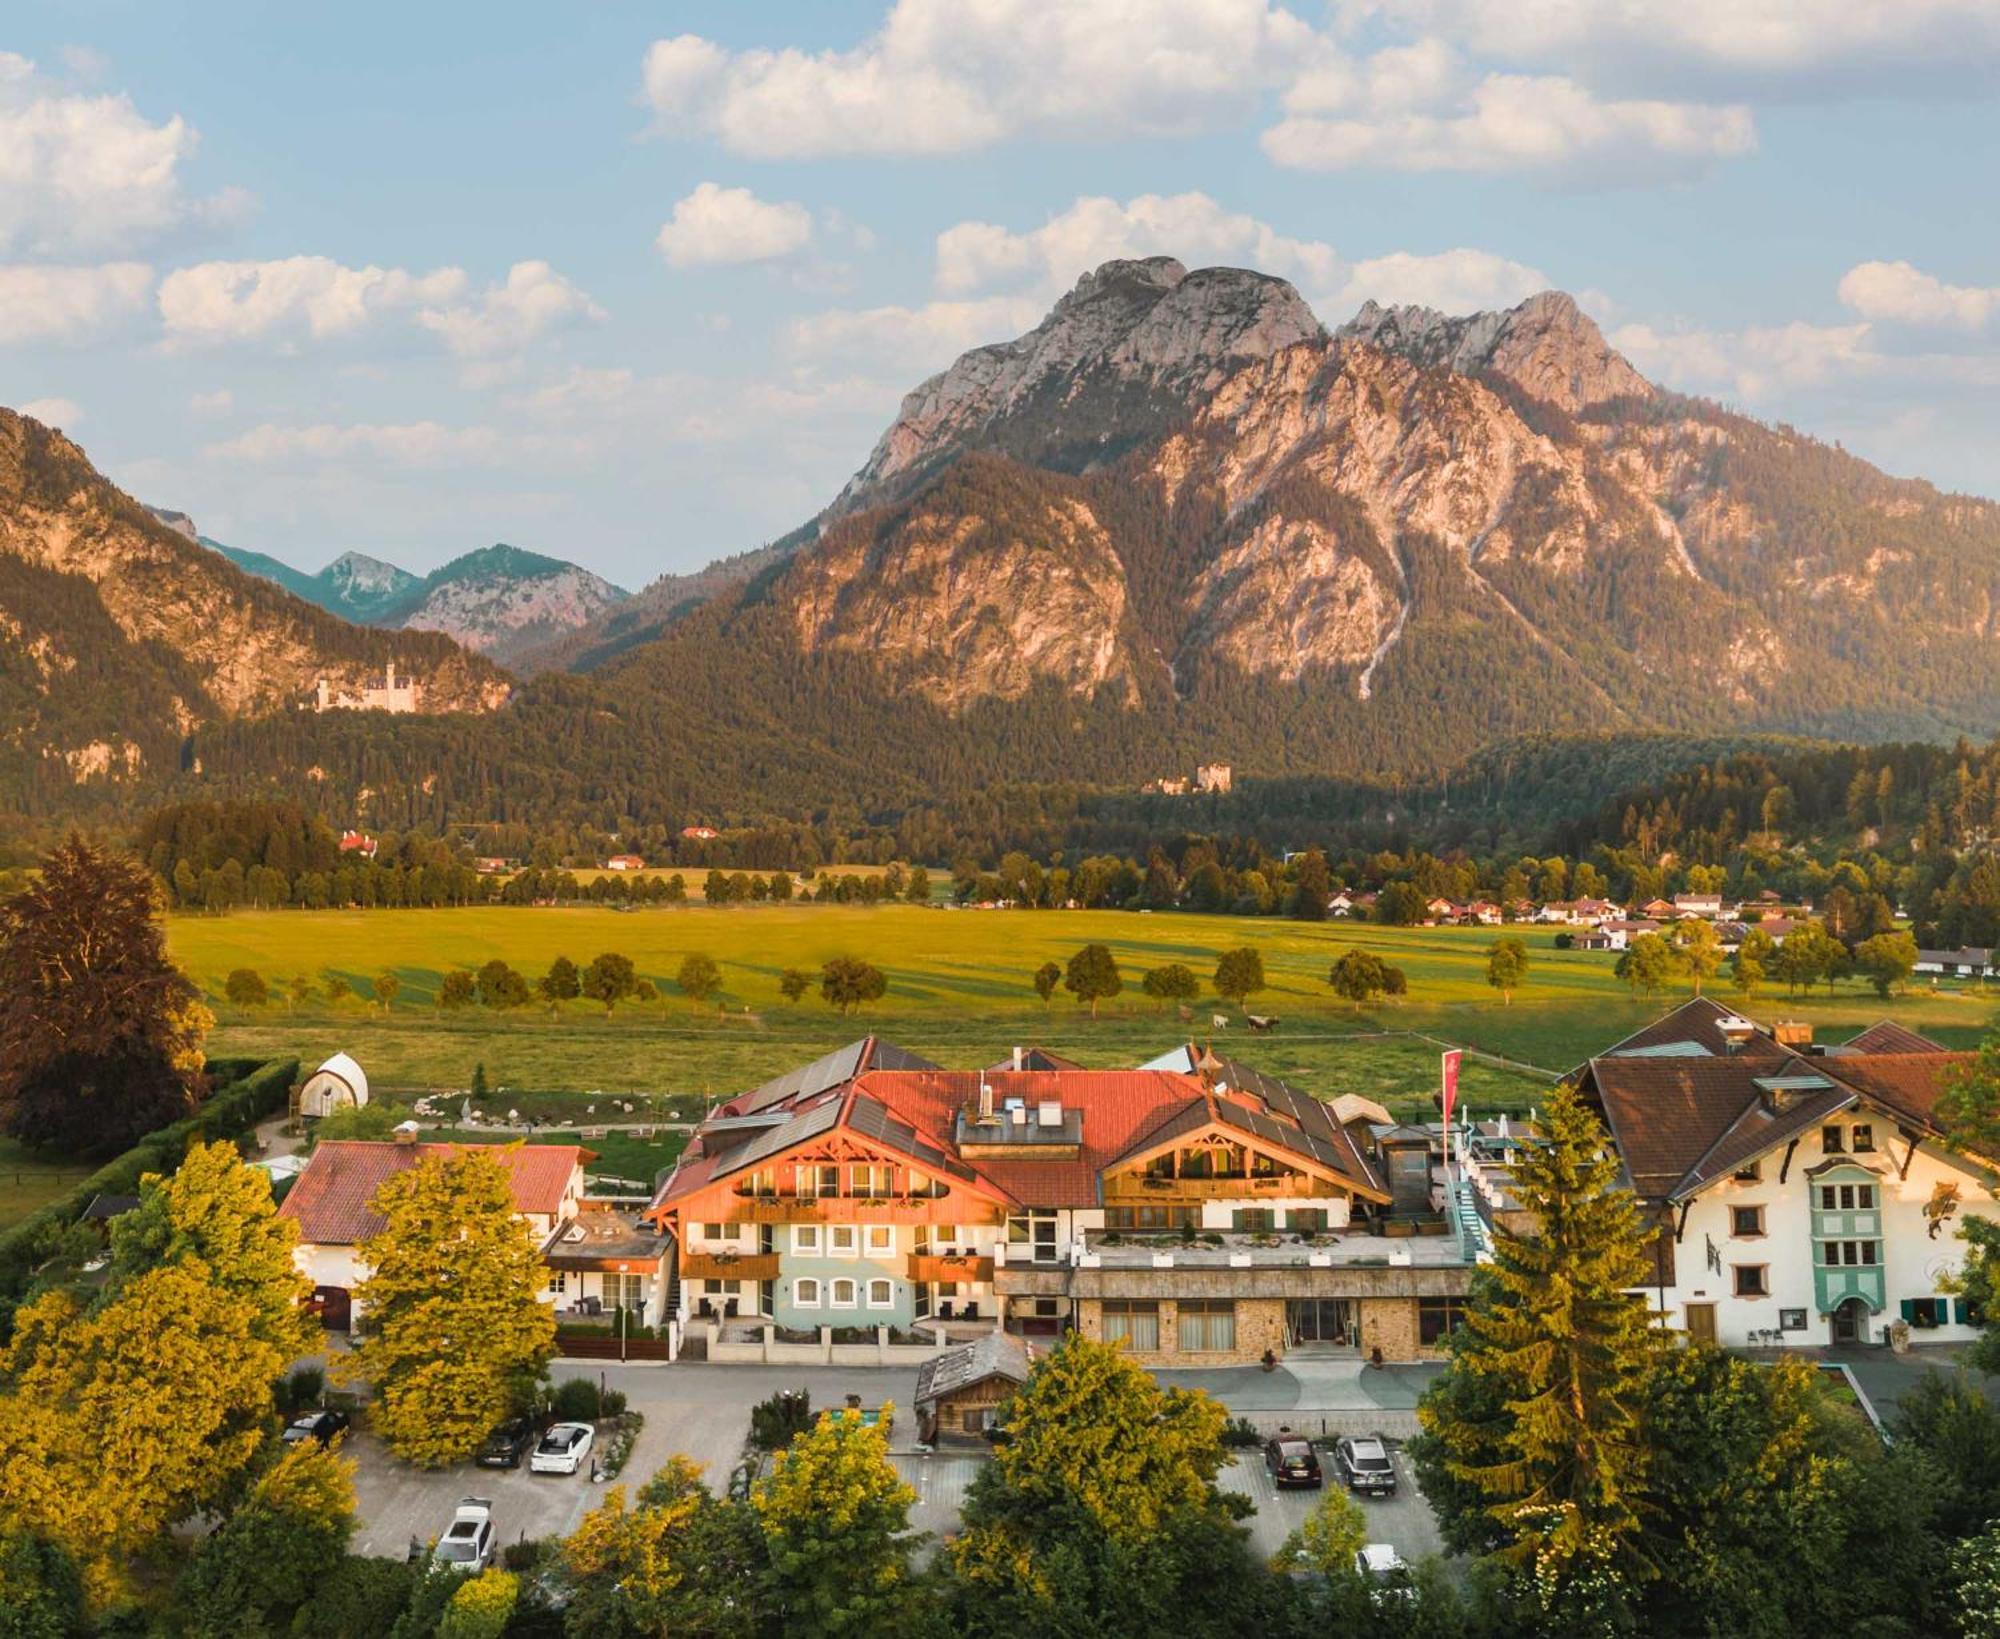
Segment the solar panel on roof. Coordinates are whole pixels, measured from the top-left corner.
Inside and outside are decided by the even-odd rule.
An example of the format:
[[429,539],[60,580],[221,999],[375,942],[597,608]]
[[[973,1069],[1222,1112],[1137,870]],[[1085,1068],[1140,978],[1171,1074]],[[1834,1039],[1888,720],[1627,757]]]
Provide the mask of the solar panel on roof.
[[907,1071],[939,1071],[942,1067],[914,1053],[893,1044],[877,1040],[870,1064],[871,1068]]
[[880,1100],[857,1094],[849,1111],[848,1124],[855,1131],[911,1156],[933,1170],[968,1178],[974,1176],[971,1169],[919,1134],[915,1128],[895,1115]]
[[781,1102],[829,1090],[852,1080],[859,1071],[867,1045],[866,1039],[843,1046],[806,1065],[788,1072],[757,1087],[738,1101],[740,1112],[747,1115]]
[[761,1136],[733,1154],[719,1159],[714,1176],[727,1176],[783,1152],[794,1145],[827,1132],[839,1123],[840,1101],[828,1100]]
[[1611,1056],[1630,1058],[1706,1058],[1716,1056],[1704,1045],[1696,1041],[1680,1040],[1643,1045],[1635,1048],[1615,1050]]

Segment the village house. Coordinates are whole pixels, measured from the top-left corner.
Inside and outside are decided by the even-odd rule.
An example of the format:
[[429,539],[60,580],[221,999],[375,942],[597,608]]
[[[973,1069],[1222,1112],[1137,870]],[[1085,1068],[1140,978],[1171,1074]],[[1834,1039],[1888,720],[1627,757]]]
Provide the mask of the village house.
[[690,840],[715,840],[719,833],[714,827],[698,824],[683,826],[680,834],[682,838]]
[[340,854],[357,854],[366,859],[373,860],[377,855],[379,847],[378,838],[352,829],[343,831],[338,843]]
[[1461,907],[1459,918],[1461,922],[1477,925],[1499,925],[1505,920],[1502,907],[1496,903],[1483,900],[1474,900]]
[[1723,900],[1718,893],[1687,893],[1675,895],[1672,902],[1672,913],[1679,918],[1719,919],[1723,913]]
[[1603,899],[1583,898],[1572,901],[1551,901],[1544,904],[1534,914],[1534,920],[1548,924],[1596,927],[1606,920],[1623,917],[1623,908]]
[[919,1440],[927,1444],[983,1440],[995,1412],[1029,1377],[1032,1351],[1022,1338],[994,1330],[920,1364],[914,1398]]
[[952,1071],[870,1037],[716,1107],[647,1212],[677,1245],[676,1312],[686,1322],[762,1321],[810,1337],[824,1328],[880,1328],[955,1341],[995,1330],[1050,1338],[1069,1328],[1123,1344],[1150,1365],[1215,1366],[1304,1351],[1410,1360],[1432,1351],[1455,1322],[1481,1247],[1477,1215],[1453,1211],[1437,1133],[1398,1127],[1380,1106],[1352,1095],[1330,1104],[1192,1045],[1130,1071],[1032,1067],[1025,1051],[995,1070]]
[[1980,947],[1962,947],[1952,950],[1919,950],[1913,971],[1937,976],[1986,979],[1994,973],[1994,954],[1991,949]]
[[615,872],[636,872],[645,869],[644,857],[632,854],[615,854],[606,859],[605,869]]
[[1451,899],[1440,896],[1432,898],[1425,903],[1425,916],[1427,925],[1449,924],[1458,921],[1464,908]]
[[1966,1341],[1979,1318],[1951,1288],[1965,1256],[1956,1223],[1967,1214],[2000,1220],[1993,1166],[1946,1143],[1936,1115],[1937,1095],[1951,1071],[1969,1058],[1886,1021],[1839,1045],[1815,1049],[1807,1025],[1760,1025],[1699,997],[1591,1059],[1574,1074],[1584,1097],[1602,1115],[1629,1184],[1656,1230],[1647,1299],[1665,1324],[1726,1346],[1881,1342],[1899,1321],[1920,1341]]
[[[523,1144],[492,1147],[489,1152],[508,1170],[515,1210],[535,1239],[549,1272],[543,1295],[563,1319],[590,1320],[622,1306],[638,1325],[657,1325],[663,1320],[667,1248],[657,1233],[636,1220],[585,1200],[584,1166],[590,1152],[576,1146]],[[372,1202],[384,1182],[432,1157],[453,1155],[467,1146],[425,1142],[411,1124],[390,1141],[326,1140],[317,1145],[278,1211],[300,1227],[294,1263],[314,1284],[313,1304],[329,1330],[350,1331],[361,1307],[354,1294],[368,1272],[359,1247],[384,1225]]]
[[1328,902],[1329,915],[1365,919],[1370,915],[1380,896],[1372,891],[1351,892],[1347,890],[1340,890],[1331,895]]

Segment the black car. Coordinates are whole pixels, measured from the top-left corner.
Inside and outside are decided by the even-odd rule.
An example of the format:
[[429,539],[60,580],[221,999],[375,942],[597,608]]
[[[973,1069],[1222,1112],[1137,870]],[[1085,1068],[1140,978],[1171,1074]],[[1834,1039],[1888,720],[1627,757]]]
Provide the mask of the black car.
[[481,1445],[475,1459],[479,1467],[517,1469],[535,1443],[539,1431],[533,1419],[524,1416],[509,1419],[495,1428]]
[[351,1426],[351,1417],[345,1412],[332,1409],[320,1409],[301,1414],[290,1422],[283,1431],[282,1440],[288,1446],[311,1440],[323,1447]]
[[1282,1435],[1266,1442],[1264,1449],[1266,1465],[1277,1487],[1321,1488],[1323,1481],[1321,1466],[1310,1441],[1300,1436]]
[[1378,1435],[1342,1437],[1335,1445],[1335,1464],[1348,1490],[1376,1495],[1393,1495],[1397,1488],[1396,1472],[1385,1441]]

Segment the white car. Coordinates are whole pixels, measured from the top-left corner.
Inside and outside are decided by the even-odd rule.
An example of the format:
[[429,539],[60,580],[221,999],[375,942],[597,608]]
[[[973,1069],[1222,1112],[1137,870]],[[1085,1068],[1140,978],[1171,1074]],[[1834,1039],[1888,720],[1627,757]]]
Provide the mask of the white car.
[[1407,1598],[1412,1596],[1413,1590],[1408,1564],[1392,1544],[1371,1543],[1362,1547],[1355,1555],[1355,1568],[1358,1575],[1371,1586],[1378,1598],[1385,1596]]
[[490,1499],[466,1497],[458,1505],[451,1523],[436,1544],[432,1557],[439,1563],[472,1572],[481,1571],[492,1562],[495,1542]]
[[530,1458],[530,1473],[576,1474],[591,1450],[594,1442],[594,1427],[585,1423],[558,1423],[549,1428],[535,1448]]

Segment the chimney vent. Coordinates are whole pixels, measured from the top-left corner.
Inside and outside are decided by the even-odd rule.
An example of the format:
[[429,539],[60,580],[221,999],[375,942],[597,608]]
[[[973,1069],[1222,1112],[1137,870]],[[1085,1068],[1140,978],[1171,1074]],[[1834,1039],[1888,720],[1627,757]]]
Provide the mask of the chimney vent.
[[1023,1070],[1024,1056],[1024,1049],[1019,1045],[1015,1045],[1012,1051],[1012,1068],[1017,1073]]
[[981,1121],[991,1121],[994,1111],[994,1093],[991,1084],[982,1079],[979,1086],[978,1105],[978,1116]]
[[409,1120],[397,1125],[393,1131],[393,1139],[399,1146],[414,1146],[418,1141],[421,1129],[414,1120]]

